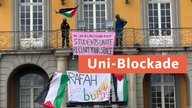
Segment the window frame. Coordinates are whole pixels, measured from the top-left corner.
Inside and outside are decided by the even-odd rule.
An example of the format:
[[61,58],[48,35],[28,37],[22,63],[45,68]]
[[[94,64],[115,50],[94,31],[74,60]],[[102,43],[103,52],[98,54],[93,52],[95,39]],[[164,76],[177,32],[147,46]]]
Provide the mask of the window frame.
[[[152,96],[151,98],[152,94],[151,85],[152,84],[151,79],[151,75],[153,74],[146,74],[145,78],[146,86],[146,96],[144,100],[146,100],[146,104],[145,102],[146,106],[144,107],[148,108],[152,108]],[[181,108],[181,103],[182,105],[181,100],[181,93],[182,95],[180,88],[181,90],[180,86],[181,88],[180,83],[180,75],[175,74],[174,76],[175,80],[174,85],[175,83],[175,92],[176,104],[176,108]]]
[[[22,75],[19,79],[19,107],[21,108],[21,103],[23,103],[23,100],[21,100],[21,96],[26,96],[26,94],[21,94],[21,90],[28,90],[30,91],[30,95],[28,93],[28,96],[30,96],[30,106],[32,108],[34,108],[34,106],[36,106],[35,108],[39,107],[37,108],[43,108],[42,106],[36,103],[34,103],[35,97],[34,98],[35,94],[34,91],[36,90],[34,89],[39,89],[38,91],[40,95],[40,93],[43,89],[45,84],[44,82],[46,81],[41,82],[44,84],[40,85],[34,85],[34,81],[38,79],[36,79],[38,74],[38,77],[41,77],[41,80],[44,80],[43,76],[39,74],[33,73],[29,73]],[[26,76],[26,79],[28,75],[29,76],[30,74],[29,80],[30,82],[27,87],[26,85],[21,86],[21,80],[22,82],[21,78],[24,78],[24,80]],[[25,83],[28,81],[24,81]],[[27,100],[26,98],[25,103]]]
[[[84,4],[95,4],[95,5],[100,3],[104,3],[105,1],[105,20],[112,20],[113,22],[114,14],[113,16],[114,10],[113,11],[114,2],[113,0],[109,0],[99,1],[95,0],[89,1],[91,0],[87,1],[83,0],[77,0],[79,1],[75,1],[76,5],[81,4],[83,5],[80,5],[78,10],[76,11],[78,11],[76,16],[77,16],[76,20],[79,21],[85,21],[84,18]],[[91,29],[93,28],[89,28],[87,22],[85,22],[85,29]],[[102,30],[104,28],[102,25],[102,28],[96,28]],[[76,27],[78,27],[77,24]],[[94,25],[95,27],[97,26],[95,25]],[[104,24],[105,26],[105,21]]]
[[[144,28],[144,33],[142,37],[142,44],[145,46],[156,46],[160,47],[165,46],[165,47],[170,46],[175,46],[180,45],[181,41],[180,36],[174,34],[176,33],[171,31],[172,32],[172,36],[163,36],[159,37],[157,36],[149,36],[149,28],[148,24],[149,26],[148,18],[149,14],[148,16],[148,2],[151,1],[155,2],[159,2],[162,0],[140,0],[140,5],[141,9],[140,7],[141,24],[141,28]],[[176,28],[180,27],[180,15],[179,11],[180,7],[179,2],[181,1],[177,0],[163,0],[164,2],[166,1],[170,1],[171,7],[172,11],[171,9],[172,17],[172,28]],[[158,44],[153,44],[153,42],[157,43]],[[162,41],[164,42],[161,42]],[[165,43],[167,44],[164,44]]]
[[[19,31],[26,31],[30,32],[28,31],[43,31],[45,26],[44,25],[44,0],[40,0],[43,2],[33,2],[33,0],[29,0],[29,2],[20,2],[23,0],[20,0],[19,7]],[[40,6],[41,8],[41,12],[40,12],[41,16],[39,19],[38,15],[37,16],[36,18],[34,16],[35,8],[36,6],[37,10],[38,10]],[[42,38],[43,35],[35,35],[31,33],[30,33],[29,37],[20,37],[23,38]],[[26,7],[29,7],[29,11],[28,12],[30,16],[28,17],[26,16],[26,12],[27,13],[25,9],[24,13],[23,11],[24,17],[25,18],[22,18],[22,6],[23,7],[26,9]],[[39,14],[39,11],[37,11],[36,10],[36,14],[38,14]],[[23,22],[22,21],[22,19],[24,20],[23,21],[26,22],[22,25]],[[27,24],[27,19],[29,20],[29,24]],[[37,20],[36,24],[34,22],[35,19]],[[36,26],[36,30],[34,30],[34,27]],[[39,27],[41,27],[41,30],[39,30]],[[28,25],[29,29],[26,28]],[[22,28],[23,25],[24,28],[24,30]],[[41,23],[38,21],[41,20]]]
[[[152,76],[151,74],[151,79],[152,79],[153,76],[158,76],[156,75],[160,76],[160,82],[156,82],[151,80],[151,84],[151,89],[154,87],[160,87],[161,89],[160,88],[161,96],[161,102],[162,108],[166,108],[165,105],[166,104],[165,101],[165,92],[168,92],[164,90],[166,89],[165,88],[166,86],[173,87],[174,97],[173,96],[174,101],[174,105],[175,107],[173,108],[177,108],[176,105],[176,95],[175,90],[176,92],[175,83],[175,79],[174,75],[168,74],[171,75],[173,77],[173,81],[171,82],[165,82],[164,79],[164,75],[167,75],[165,74],[153,74]],[[157,105],[157,103],[153,103],[153,100],[151,103],[152,105],[155,104]],[[153,95],[151,95],[151,98],[153,98]],[[153,92],[152,90],[151,93]],[[157,96],[156,98],[158,98]],[[170,103],[169,104],[170,106]]]
[[[97,27],[98,23],[97,22],[97,18],[98,18],[96,14],[97,12],[98,11],[100,12],[104,10],[98,10],[95,8],[98,6],[105,5],[105,11],[104,9],[105,13],[105,17],[104,15],[106,21],[107,17],[107,7],[106,0],[102,1],[99,1],[94,0],[90,1],[84,1],[83,8],[84,16],[83,16],[86,23],[87,27],[87,29],[101,29],[99,28],[103,29],[101,28],[103,23],[104,26],[105,22],[102,22],[102,17],[100,16],[99,15],[99,19],[101,22],[99,23],[100,27]],[[85,6],[86,4],[88,8],[90,6],[90,4],[93,8],[92,13],[93,11],[93,16],[89,16],[90,9],[85,10]],[[94,19],[93,20],[92,26],[94,27],[90,27],[91,25],[91,23],[89,23],[90,18]],[[85,12],[88,11],[87,13],[88,13],[87,19],[89,20],[85,20],[86,19]]]
[[[171,30],[169,29],[171,29],[173,24],[171,23],[173,23],[172,20],[173,19],[172,16],[172,7],[171,0],[163,0],[161,1],[155,0],[153,1],[149,1],[148,4],[148,23],[149,33],[150,31],[149,35],[152,36],[171,36],[172,34]],[[169,4],[169,10],[169,15],[164,14],[166,15],[162,16],[162,14],[161,12],[163,11],[167,11],[168,9],[164,8],[163,10],[161,7],[162,3],[164,5]],[[165,18],[165,24],[170,23],[170,27],[165,27],[167,28],[162,27],[162,17],[166,17]],[[149,7],[150,4],[153,7],[155,4],[157,5],[157,9],[153,8],[151,8],[151,11]],[[155,16],[153,12],[155,12],[153,11],[157,10],[157,15]],[[170,19],[169,23],[166,19],[168,16]],[[153,13],[152,16],[150,15],[149,11],[150,11]],[[156,23],[155,20],[155,18],[156,16],[158,21]],[[152,20],[154,21],[150,22],[150,18],[154,19]],[[155,26],[155,22],[157,25],[157,27]],[[152,25],[152,27],[149,26]]]
[[[12,37],[12,43],[19,42],[18,43],[20,44],[18,45],[14,44],[12,44],[12,48],[16,48],[15,49],[22,47],[21,48],[24,46],[20,45],[21,43],[22,45],[22,42],[26,40],[26,42],[31,40],[31,39],[35,40],[33,41],[38,43],[31,44],[30,48],[31,46],[32,48],[34,44],[35,48],[37,44],[37,47],[49,46],[49,42],[50,38],[49,36],[44,36],[44,32],[43,34],[42,31],[38,32],[33,32],[35,31],[32,32],[18,32],[18,34],[13,34]],[[20,31],[20,6],[19,8],[20,4],[20,0],[12,0],[12,27],[12,31]],[[42,30],[47,31],[45,30],[50,30],[51,24],[51,20],[50,22],[51,16],[50,12],[51,12],[50,6],[51,1],[49,0],[45,2],[43,2],[44,7],[43,5],[42,9],[44,12],[42,16],[43,16],[42,21]],[[37,35],[41,36],[40,37],[38,40]],[[29,3],[25,3],[29,5],[31,4]],[[33,38],[30,38],[31,37]],[[43,46],[40,46],[41,45]]]

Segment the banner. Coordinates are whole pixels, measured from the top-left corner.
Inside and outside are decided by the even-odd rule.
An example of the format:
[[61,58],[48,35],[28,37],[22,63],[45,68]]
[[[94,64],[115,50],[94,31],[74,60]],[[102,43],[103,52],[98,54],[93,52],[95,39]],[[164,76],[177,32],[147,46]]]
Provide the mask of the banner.
[[108,101],[110,98],[110,85],[111,75],[109,74],[81,74],[75,71],[67,71],[68,76],[70,79],[68,83],[68,101],[83,102],[97,102]]
[[72,36],[73,50],[73,54],[76,55],[112,55],[114,51],[114,42],[115,32],[72,32]]

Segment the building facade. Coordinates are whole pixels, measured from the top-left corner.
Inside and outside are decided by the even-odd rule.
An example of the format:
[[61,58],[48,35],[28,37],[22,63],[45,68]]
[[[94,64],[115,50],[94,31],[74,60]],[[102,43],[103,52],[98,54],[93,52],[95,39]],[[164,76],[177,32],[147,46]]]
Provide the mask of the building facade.
[[[108,107],[131,108],[192,108],[192,96],[190,91],[192,90],[192,68],[192,34],[192,11],[191,0],[56,0],[0,0],[0,69],[0,108],[40,108],[43,107],[33,102],[36,96],[38,96],[53,72],[65,72],[68,70],[78,70],[78,56],[73,56],[72,49],[71,32],[76,31],[94,31],[98,32],[103,31],[114,31],[115,23],[115,15],[118,14],[128,22],[123,31],[123,47],[114,46],[114,55],[187,55],[187,74],[127,74],[129,95],[129,102],[116,102],[114,98],[114,89],[112,88],[112,102],[102,103],[74,103],[68,102],[66,96],[65,98],[62,107],[94,107],[99,108]],[[71,27],[69,36],[70,40],[70,48],[62,48],[61,41],[61,37],[60,24],[65,16],[54,13],[60,9],[76,7],[79,6],[75,16],[71,18],[66,18]],[[110,24],[106,23],[108,20]]]

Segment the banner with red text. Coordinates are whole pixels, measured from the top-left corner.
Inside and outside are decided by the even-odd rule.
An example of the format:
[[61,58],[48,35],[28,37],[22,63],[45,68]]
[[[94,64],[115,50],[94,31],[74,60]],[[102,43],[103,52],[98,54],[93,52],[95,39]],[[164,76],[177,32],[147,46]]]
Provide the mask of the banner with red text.
[[67,71],[68,76],[70,79],[68,83],[68,101],[83,102],[97,102],[108,101],[110,98],[110,89],[111,83],[110,85],[111,75],[109,74],[83,74],[79,73],[76,71]]
[[112,55],[114,51],[114,42],[115,32],[72,32],[72,44],[73,54],[76,55]]

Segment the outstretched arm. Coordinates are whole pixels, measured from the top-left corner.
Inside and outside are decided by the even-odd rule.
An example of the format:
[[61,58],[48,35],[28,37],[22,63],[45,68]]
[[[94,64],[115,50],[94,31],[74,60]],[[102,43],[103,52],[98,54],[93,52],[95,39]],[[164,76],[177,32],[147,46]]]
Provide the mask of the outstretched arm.
[[127,21],[126,20],[122,18],[121,20],[123,21],[124,27],[127,23]]

